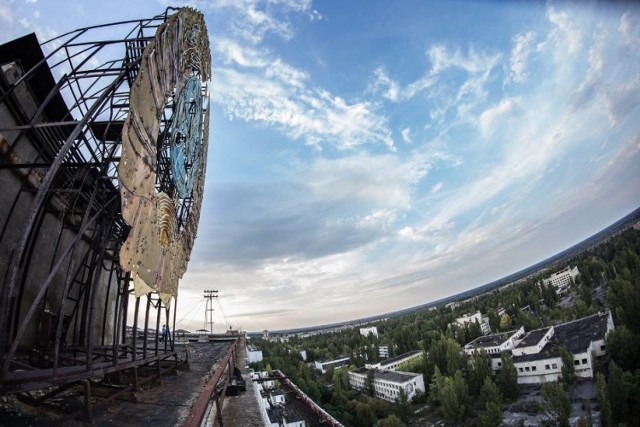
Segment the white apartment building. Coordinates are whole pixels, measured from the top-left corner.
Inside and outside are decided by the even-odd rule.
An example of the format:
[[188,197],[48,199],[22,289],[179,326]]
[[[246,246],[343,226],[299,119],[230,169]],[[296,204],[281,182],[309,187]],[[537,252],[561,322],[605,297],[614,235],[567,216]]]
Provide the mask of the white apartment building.
[[377,327],[373,326],[374,327],[360,328],[359,330],[361,335],[366,337],[370,335],[371,334],[375,335],[376,339],[378,336],[378,334]]
[[488,316],[483,316],[479,310],[475,313],[466,314],[461,317],[457,318],[454,323],[461,327],[468,323],[478,322],[482,331],[483,335],[487,335],[491,334],[491,329]]
[[246,349],[247,361],[248,363],[252,363],[259,362],[263,360],[263,354],[261,350],[256,347],[252,345],[247,345]]
[[564,345],[573,356],[576,377],[589,378],[594,377],[592,355],[599,357],[606,353],[605,338],[607,333],[614,329],[613,319],[610,312],[597,314],[562,324],[530,331],[512,351],[513,360],[518,372],[518,383],[523,384],[540,383],[550,381],[557,381],[562,375],[561,371],[563,364],[560,354],[560,348]]
[[610,312],[597,314],[562,324],[533,330],[525,334],[523,328],[503,334],[497,334],[485,337],[480,337],[464,346],[464,352],[469,355],[482,349],[491,356],[493,371],[501,370],[500,352],[505,351],[510,351],[517,371],[519,384],[535,384],[551,381],[556,381],[561,377],[563,364],[560,354],[560,348],[564,345],[573,356],[575,372],[578,377],[589,378],[594,377],[592,355],[599,357],[606,353],[605,338],[607,333],[614,329],[613,319]]
[[423,352],[420,350],[416,350],[388,359],[384,361],[373,364],[365,364],[365,368],[370,369],[376,369],[388,371],[396,371],[399,366],[403,363],[416,358],[421,357]]
[[[418,390],[424,393],[425,389],[424,380],[422,374],[396,371],[383,371],[375,369],[373,371],[374,378],[373,379],[374,393],[376,397],[392,402],[395,402],[400,396],[400,391],[403,389],[410,401],[414,398]],[[365,388],[368,369],[364,367],[349,372],[349,382],[351,387],[356,390],[361,390]]]
[[543,279],[542,283],[546,285],[550,284],[554,286],[559,293],[564,292],[568,286],[574,282],[579,273],[578,267],[573,267],[567,266],[566,268],[560,271],[554,273],[550,275],[547,279]]
[[331,360],[325,361],[318,360],[314,362],[315,364],[315,368],[322,373],[326,373],[326,372],[329,367],[338,368],[348,365],[350,357],[346,356],[348,357],[343,357]]
[[381,345],[378,347],[379,353],[379,357],[382,358],[388,358],[389,356],[389,345]]
[[501,353],[504,351],[508,351],[515,347],[525,334],[524,328],[520,327],[519,329],[506,332],[479,337],[464,346],[463,351],[468,355],[484,350],[491,358],[492,368],[494,372],[501,369]]

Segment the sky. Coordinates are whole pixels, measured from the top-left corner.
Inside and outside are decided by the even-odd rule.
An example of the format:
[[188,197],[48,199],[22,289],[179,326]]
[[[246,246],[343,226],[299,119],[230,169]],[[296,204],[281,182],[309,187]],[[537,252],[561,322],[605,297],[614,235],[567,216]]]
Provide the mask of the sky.
[[[204,327],[204,289],[217,289],[220,295],[214,306],[215,329],[275,330],[339,322],[416,306],[488,283],[534,264],[589,237],[640,206],[640,7],[631,2],[427,1],[196,0],[186,3],[204,12],[212,49],[211,116],[208,161],[202,216],[188,271],[179,283],[177,327],[192,330]],[[170,4],[165,1],[88,1],[0,0],[0,43],[33,31],[43,40],[82,26],[153,16]]]

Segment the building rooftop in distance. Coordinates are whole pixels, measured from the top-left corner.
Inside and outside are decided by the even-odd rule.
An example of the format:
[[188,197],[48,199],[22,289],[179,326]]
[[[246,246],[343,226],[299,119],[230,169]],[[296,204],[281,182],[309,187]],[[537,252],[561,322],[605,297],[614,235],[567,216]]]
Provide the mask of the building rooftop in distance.
[[[390,381],[395,382],[404,382],[422,374],[404,372],[396,371],[392,371],[373,369],[375,379]],[[370,369],[365,367],[361,367],[353,371],[353,372],[366,375],[366,374]]]
[[479,337],[465,346],[471,348],[476,347],[481,348],[498,346],[505,342],[512,336],[518,332],[518,330],[513,330],[506,332],[500,333],[484,336]]
[[523,347],[532,346],[538,344],[551,327],[546,327],[530,331],[523,339],[519,344],[518,347]]
[[380,366],[383,367],[394,363],[401,360],[412,356],[419,353],[422,353],[422,350],[414,350],[388,359],[380,363]]
[[[554,334],[546,345],[537,353],[518,356],[514,356],[514,362],[524,362],[534,360],[544,359],[552,357],[559,357],[561,346],[566,346],[569,351],[574,354],[582,353],[587,351],[592,341],[603,340],[607,332],[610,313],[599,313],[591,316],[554,326]],[[538,333],[539,330],[532,331]],[[522,346],[521,342],[518,347]]]

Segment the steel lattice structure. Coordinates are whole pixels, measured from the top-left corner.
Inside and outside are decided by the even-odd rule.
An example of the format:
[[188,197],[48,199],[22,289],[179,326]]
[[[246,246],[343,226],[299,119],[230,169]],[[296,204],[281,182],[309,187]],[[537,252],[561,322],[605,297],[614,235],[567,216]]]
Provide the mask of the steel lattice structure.
[[[193,183],[191,171],[199,168],[204,176],[208,122],[206,83],[209,77],[210,62],[194,43],[204,43],[208,55],[208,41],[201,15],[191,9],[169,9],[156,17],[81,28],[40,44],[33,33],[0,46],[0,277],[2,285],[0,303],[0,395],[81,382],[89,387],[87,379],[172,358],[176,356],[173,340],[160,341],[160,325],[175,325],[175,304],[170,304],[178,278],[184,271],[196,231],[203,178]],[[162,243],[157,247],[144,240],[125,244],[135,226],[125,213],[136,197],[150,207]],[[144,169],[140,164],[148,165],[151,199],[127,186],[125,162],[137,162],[128,172]],[[154,250],[163,257],[146,264],[160,263],[155,282],[136,270],[142,263],[135,254]],[[140,153],[134,141],[127,146],[139,116],[147,133],[149,153]],[[153,66],[160,73],[153,94],[141,92]],[[156,123],[144,122],[148,98],[156,97]],[[195,132],[200,132],[201,146],[184,148]],[[193,52],[181,52],[181,43]],[[182,56],[191,60],[182,67]],[[175,63],[173,71],[169,71],[169,62]]]

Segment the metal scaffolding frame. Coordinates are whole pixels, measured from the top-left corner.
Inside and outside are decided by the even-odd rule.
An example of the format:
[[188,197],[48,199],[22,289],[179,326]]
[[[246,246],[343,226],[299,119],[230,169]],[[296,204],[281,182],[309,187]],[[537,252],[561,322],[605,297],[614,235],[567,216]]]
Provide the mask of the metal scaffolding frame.
[[[20,184],[6,208],[9,215],[0,218],[0,247],[14,244],[2,280],[0,303],[0,395],[54,387],[40,399],[48,398],[76,384],[83,385],[86,395],[86,414],[90,417],[90,379],[129,369],[134,371],[133,389],[138,389],[137,369],[144,365],[155,365],[160,376],[164,360],[173,358],[177,365],[177,354],[173,339],[176,318],[175,305],[168,307],[155,292],[135,299],[131,274],[120,267],[118,254],[130,228],[122,219],[118,175],[121,152],[121,134],[129,109],[129,92],[139,71],[143,52],[158,28],[179,9],[168,8],[163,14],[147,19],[126,21],[83,28],[67,33],[41,44],[32,34],[0,46],[0,67],[12,60],[18,73],[12,80],[0,71],[0,107],[12,117],[12,122],[0,121],[0,177],[5,174]],[[174,190],[168,178],[166,135],[171,122],[172,102],[170,98],[162,117],[158,142],[158,165],[157,190],[171,194]],[[181,218],[188,214],[192,201],[189,197],[181,199]],[[159,329],[164,324],[173,326],[168,340],[161,340]],[[47,262],[33,257],[47,244],[50,258]],[[34,100],[32,107],[26,107],[25,92]],[[20,231],[14,243],[9,237],[16,230]],[[133,329],[126,328],[132,313]],[[54,283],[58,294],[51,294]]]

